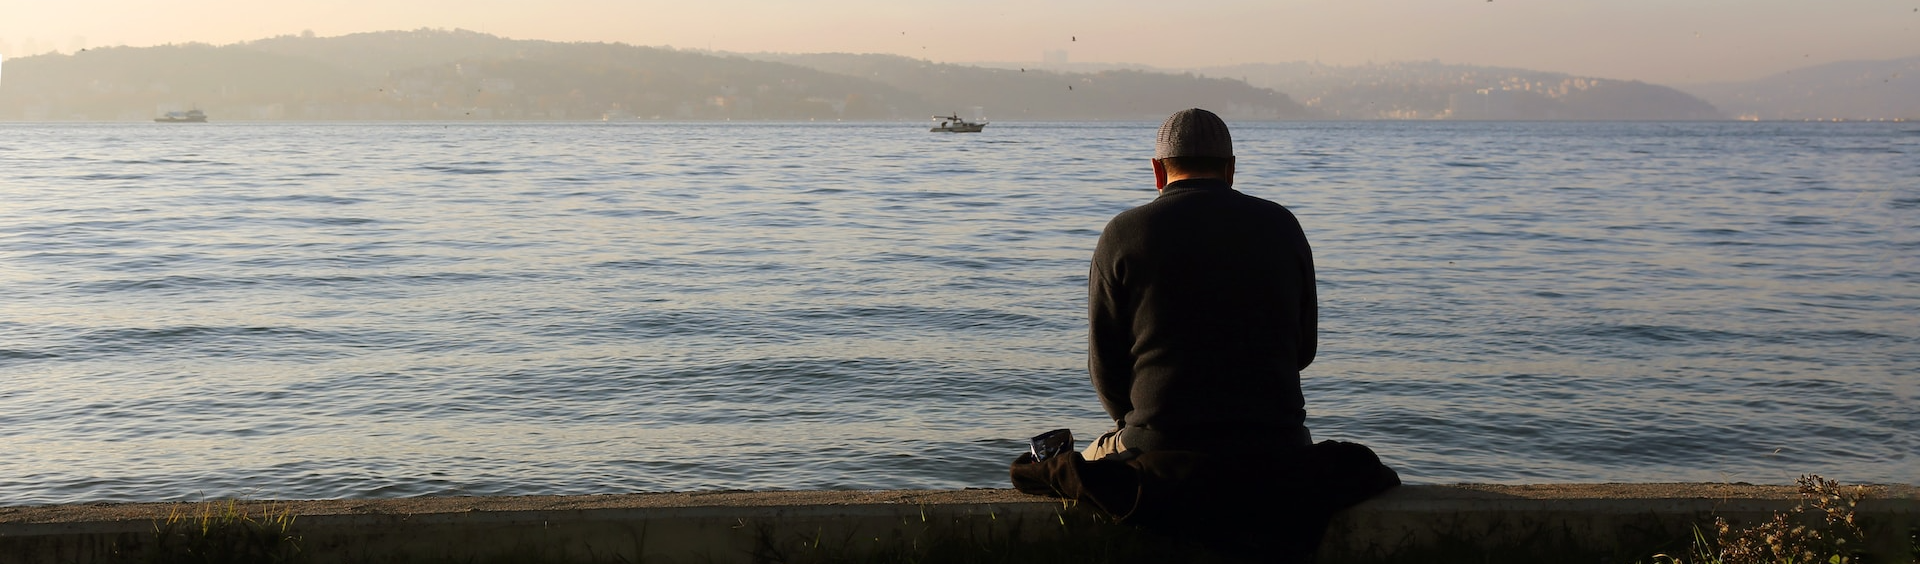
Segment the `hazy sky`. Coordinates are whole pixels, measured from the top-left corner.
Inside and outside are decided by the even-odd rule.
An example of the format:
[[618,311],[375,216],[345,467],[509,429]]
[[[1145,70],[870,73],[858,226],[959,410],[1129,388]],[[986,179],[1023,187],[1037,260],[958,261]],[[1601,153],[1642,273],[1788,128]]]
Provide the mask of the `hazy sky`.
[[698,0],[671,2],[617,0],[0,0],[0,54],[118,45],[138,46],[193,41],[222,44],[310,30],[322,36],[422,27],[470,29],[518,39],[606,41],[749,52],[878,52],[951,62],[1040,60],[1045,50],[1066,50],[1074,62],[1125,62],[1174,67],[1313,60],[1334,64],[1438,59],[1444,62],[1507,66],[1664,83],[1750,79],[1819,62],[1920,56],[1920,0],[1195,0],[1148,2],[1133,0],[980,0],[956,3],[907,0]]

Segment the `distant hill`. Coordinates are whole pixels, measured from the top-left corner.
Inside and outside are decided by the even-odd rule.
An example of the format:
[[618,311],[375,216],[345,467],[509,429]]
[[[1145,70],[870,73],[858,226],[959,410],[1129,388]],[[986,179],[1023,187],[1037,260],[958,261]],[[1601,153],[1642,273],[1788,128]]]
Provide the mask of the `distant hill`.
[[1680,86],[1681,89],[1708,100],[1724,110],[1742,118],[1776,120],[1827,119],[1920,119],[1920,56],[1894,60],[1837,62],[1802,68],[1751,81]]
[[470,31],[422,29],[330,37],[284,36],[224,46],[197,44],[87,50],[69,55],[52,54],[8,60],[5,83],[0,83],[0,120],[145,120],[167,111],[199,107],[215,121],[251,120],[632,119],[744,120],[925,119],[933,114],[983,109],[994,119],[1155,119],[1183,106],[1207,105],[1239,118],[1309,118],[1315,115],[1281,94],[1235,81],[1132,71],[1092,73],[1028,73],[939,64],[893,56],[827,55],[749,57],[617,44],[514,40]]
[[1404,62],[1347,67],[1298,62],[1271,64],[1248,64],[1192,69],[1206,75],[1239,78],[1252,85],[1285,93],[1310,108],[1330,117],[1344,119],[1485,119],[1508,120],[1709,120],[1727,117],[1710,103],[1673,88],[1640,82],[1576,76],[1542,71],[1423,62]]
[[466,30],[419,29],[410,31],[388,31],[361,33],[325,38],[285,35],[240,44],[249,49],[316,61],[367,76],[383,76],[394,70],[435,66],[465,60],[506,60],[549,54],[570,44],[536,40],[517,40]]
[[199,106],[216,121],[246,120],[627,119],[650,117],[670,119],[886,119],[910,110],[917,116],[924,105],[915,95],[876,83],[790,65],[618,44],[518,41],[467,31],[419,30],[360,34],[328,38],[288,36],[225,46],[191,45],[87,50],[70,55],[45,55],[9,60],[7,82],[0,86],[0,119],[53,120],[143,120],[168,110]]
[[[922,120],[933,114],[981,112],[993,120],[1156,120],[1181,107],[1206,107],[1233,119],[1432,119],[1692,120],[1730,117],[1694,94],[1659,85],[1538,71],[1420,62],[1341,67],[1307,63],[1251,64],[1167,71],[1134,65],[1081,63],[1045,68],[1014,63],[946,64],[890,55],[850,54],[732,54],[615,44],[516,40],[470,31],[421,29],[329,37],[283,36],[224,46],[196,44],[101,49],[9,59],[0,89],[0,120],[146,120],[168,111],[199,107],[216,120],[442,120],[447,119],[606,120]],[[1808,117],[1910,117],[1920,113],[1920,58],[1899,61],[1826,65],[1747,83],[1688,87],[1735,113],[1783,120]]]
[[8,59],[5,82],[0,84],[0,119],[93,119],[126,120],[150,119],[163,110],[185,110],[191,101],[262,97],[293,101],[329,93],[356,77],[322,63],[249,50],[188,44],[140,48],[115,47],[92,49],[70,55],[51,54]]
[[956,109],[978,106],[986,109],[990,116],[1024,119],[1125,119],[1158,120],[1175,110],[1203,106],[1231,119],[1301,119],[1321,117],[1283,94],[1235,80],[1132,70],[1108,70],[1086,73],[1069,73],[1017,68],[988,68],[937,63],[890,55],[858,54],[757,54],[748,56],[862,78],[917,93],[932,104]]

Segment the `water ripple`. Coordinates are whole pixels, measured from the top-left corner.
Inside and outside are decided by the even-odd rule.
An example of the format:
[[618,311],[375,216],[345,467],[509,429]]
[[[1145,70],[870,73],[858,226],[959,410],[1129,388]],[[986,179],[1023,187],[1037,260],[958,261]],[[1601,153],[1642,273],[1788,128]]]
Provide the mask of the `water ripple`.
[[[1145,166],[1154,123],[1010,124],[976,136],[935,136],[898,124],[260,124],[187,130],[119,125],[0,124],[0,374],[0,504],[187,500],[227,496],[313,498],[610,493],[666,490],[1004,487],[1005,464],[1035,431],[1067,426],[1086,436],[1108,427],[1084,373],[1085,263],[1107,218],[1154,196]],[[1920,359],[1920,242],[1912,223],[1920,165],[1887,145],[1912,136],[1894,124],[1370,123],[1236,123],[1239,189],[1292,207],[1314,241],[1323,315],[1320,354],[1304,376],[1314,436],[1367,442],[1412,481],[1786,481],[1810,471],[1849,481],[1912,482],[1916,469]]]

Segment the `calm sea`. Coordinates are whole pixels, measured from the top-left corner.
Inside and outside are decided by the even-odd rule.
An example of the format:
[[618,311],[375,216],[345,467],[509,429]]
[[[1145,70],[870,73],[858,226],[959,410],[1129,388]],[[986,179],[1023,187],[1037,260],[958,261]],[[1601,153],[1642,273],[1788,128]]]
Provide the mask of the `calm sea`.
[[[1062,426],[1086,438],[1108,427],[1084,373],[1084,277],[1093,242],[1108,217],[1154,197],[1147,165],[1155,123],[999,123],[976,135],[927,134],[924,124],[0,124],[0,505],[103,501],[605,493],[645,491],[1006,487],[1006,466],[1032,434]],[[1322,305],[1321,354],[1304,376],[1314,437],[1368,443],[1411,482],[1789,481],[1804,472],[1856,483],[1920,481],[1920,124],[1646,123],[1236,123],[1240,189],[1292,207],[1315,245]]]

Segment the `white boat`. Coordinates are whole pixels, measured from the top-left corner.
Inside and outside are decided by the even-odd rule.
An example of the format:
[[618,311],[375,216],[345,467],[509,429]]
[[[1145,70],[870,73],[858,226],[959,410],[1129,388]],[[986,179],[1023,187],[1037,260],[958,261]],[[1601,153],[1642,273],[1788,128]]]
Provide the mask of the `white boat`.
[[193,109],[185,112],[171,111],[166,113],[163,117],[155,118],[154,122],[165,123],[203,123],[207,122],[207,117],[204,112],[198,109]]
[[960,118],[956,114],[948,116],[932,116],[936,123],[929,131],[933,132],[980,132],[990,122],[984,121],[969,121]]

